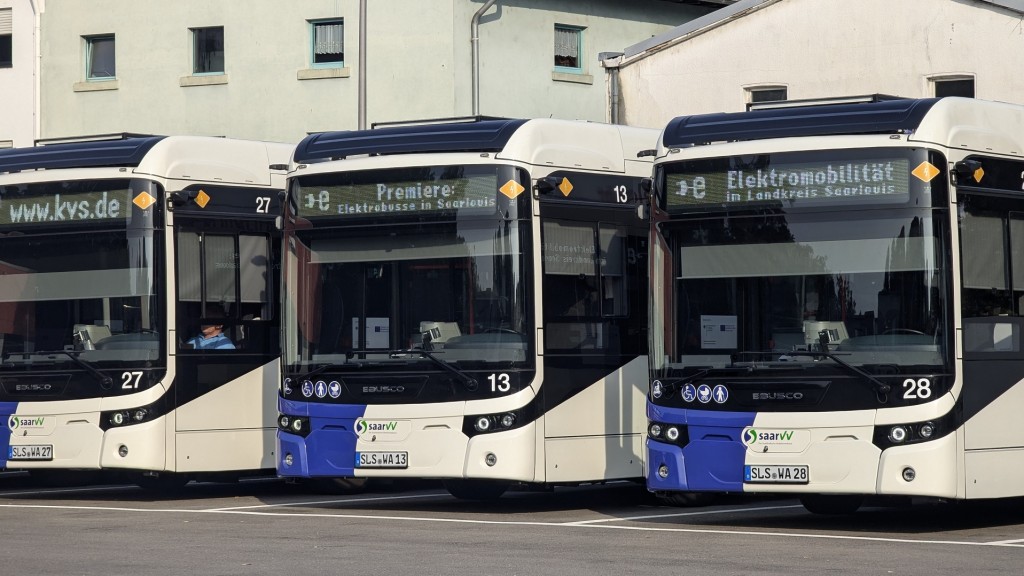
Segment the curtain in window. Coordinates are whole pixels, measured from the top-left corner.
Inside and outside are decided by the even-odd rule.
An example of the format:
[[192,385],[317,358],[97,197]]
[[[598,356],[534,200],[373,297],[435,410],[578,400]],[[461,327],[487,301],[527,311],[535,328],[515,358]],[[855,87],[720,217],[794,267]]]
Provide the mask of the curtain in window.
[[318,55],[329,54],[337,54],[342,53],[343,37],[343,26],[340,22],[335,24],[316,24],[314,27],[314,53]]
[[579,46],[579,31],[577,30],[562,28],[555,28],[555,40],[554,44],[555,52],[555,56],[575,59],[579,56],[578,52]]

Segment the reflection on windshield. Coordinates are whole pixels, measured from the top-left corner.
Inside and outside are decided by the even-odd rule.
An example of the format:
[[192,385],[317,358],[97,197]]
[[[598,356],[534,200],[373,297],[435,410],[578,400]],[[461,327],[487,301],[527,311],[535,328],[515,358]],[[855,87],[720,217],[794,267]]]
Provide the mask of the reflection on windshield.
[[784,362],[815,362],[815,355],[785,353],[821,350],[822,344],[852,366],[940,366],[944,365],[945,315],[940,221],[925,211],[893,210],[883,216],[851,213],[796,217],[777,214],[692,221],[671,228],[679,272],[674,280],[677,317],[674,349],[669,348],[669,363],[684,366],[728,366],[736,359]]
[[526,232],[514,221],[399,226],[392,230],[336,229],[305,231],[289,238],[286,285],[286,353],[290,364],[432,363],[424,354],[394,354],[396,350],[424,350],[446,363],[498,362],[510,366],[524,363],[527,357],[523,240]]
[[156,360],[160,355],[153,269],[153,236],[146,232],[127,232],[123,231],[37,236],[10,235],[0,238],[0,349],[5,369],[37,364],[75,364],[68,354],[42,354],[53,351],[76,351],[77,358],[85,362]]

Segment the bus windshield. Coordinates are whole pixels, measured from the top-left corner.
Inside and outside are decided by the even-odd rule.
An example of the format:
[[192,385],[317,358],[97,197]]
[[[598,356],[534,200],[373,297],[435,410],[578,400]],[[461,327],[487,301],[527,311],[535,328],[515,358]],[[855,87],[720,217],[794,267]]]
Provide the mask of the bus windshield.
[[[862,192],[835,199],[812,196],[817,187],[780,186],[763,192],[766,202],[754,200],[725,216],[704,210],[682,217],[678,213],[658,226],[662,241],[671,255],[671,278],[662,278],[664,297],[673,319],[658,342],[665,349],[651,354],[668,368],[694,369],[768,364],[836,367],[828,356],[871,373],[896,374],[927,370],[946,371],[949,363],[948,266],[947,211],[932,208],[932,189],[920,178],[908,178],[906,166],[914,167],[915,158],[908,163],[901,158],[896,174],[879,177],[900,180],[899,185],[887,181],[850,183],[844,185]],[[741,182],[734,201],[742,203],[759,192],[742,189],[742,177],[732,175],[721,182]],[[841,159],[831,169],[855,172],[868,161]],[[747,182],[753,188],[772,178],[755,176]],[[763,175],[776,171],[762,165]],[[789,203],[798,190],[804,195]]]
[[529,227],[516,220],[489,219],[396,225],[389,227],[332,227],[298,231],[288,238],[286,275],[285,350],[287,362],[299,373],[328,363],[338,370],[386,366],[388,370],[438,368],[437,361],[460,368],[479,366],[529,367],[531,347],[525,269]]
[[[3,187],[5,217],[0,222],[0,372],[9,374],[20,371],[55,370],[81,372],[91,368],[152,367],[161,357],[162,328],[155,267],[153,214],[158,208],[149,200],[133,203],[132,198],[156,198],[158,193],[150,182],[127,181],[69,182]],[[46,218],[26,218],[28,212],[49,214]]]

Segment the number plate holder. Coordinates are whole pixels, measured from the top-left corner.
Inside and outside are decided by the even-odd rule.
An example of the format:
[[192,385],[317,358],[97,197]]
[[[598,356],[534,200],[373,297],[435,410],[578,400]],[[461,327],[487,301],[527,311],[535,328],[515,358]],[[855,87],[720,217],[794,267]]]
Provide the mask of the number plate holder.
[[744,483],[804,484],[809,483],[809,467],[806,465],[746,465],[744,468]]
[[53,449],[52,445],[10,445],[8,453],[8,461],[51,461],[53,458]]
[[373,451],[369,452],[356,452],[354,464],[355,468],[402,469],[408,468],[408,452],[400,451]]

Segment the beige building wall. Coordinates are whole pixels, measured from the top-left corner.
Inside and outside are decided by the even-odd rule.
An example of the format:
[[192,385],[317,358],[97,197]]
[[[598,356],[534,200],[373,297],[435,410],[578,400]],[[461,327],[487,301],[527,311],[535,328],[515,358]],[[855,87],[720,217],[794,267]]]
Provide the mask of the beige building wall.
[[[93,0],[53,2],[42,18],[42,136],[53,137],[122,132],[213,135],[295,142],[310,131],[356,129],[358,121],[359,0],[305,0],[296,3],[273,0],[135,0]],[[605,76],[596,54],[645,39],[710,11],[704,8],[660,0],[587,0],[501,0],[483,16],[480,26],[480,113],[485,115],[606,120],[607,112]],[[472,114],[471,19],[483,0],[371,0],[367,3],[366,122],[465,116]],[[345,18],[344,68],[328,72],[310,68],[310,19]],[[225,68],[223,76],[193,76],[191,27],[224,26]],[[581,26],[584,30],[583,73],[567,78],[553,75],[554,24]],[[114,34],[116,49],[116,79],[91,83],[85,78],[86,36]]]
[[44,7],[44,0],[0,0],[0,21],[6,26],[9,21],[12,62],[10,67],[0,67],[0,143],[0,148],[31,146],[36,137],[37,121],[37,32],[38,14]]
[[626,59],[620,69],[623,121],[636,126],[662,127],[673,117],[689,114],[744,111],[752,87],[785,86],[790,100],[879,93],[910,97],[933,97],[935,78],[963,77],[974,78],[977,98],[1024,103],[1024,75],[1015,72],[1016,63],[1024,59],[1024,19],[1019,11],[976,0],[767,0],[757,10],[711,26]]

